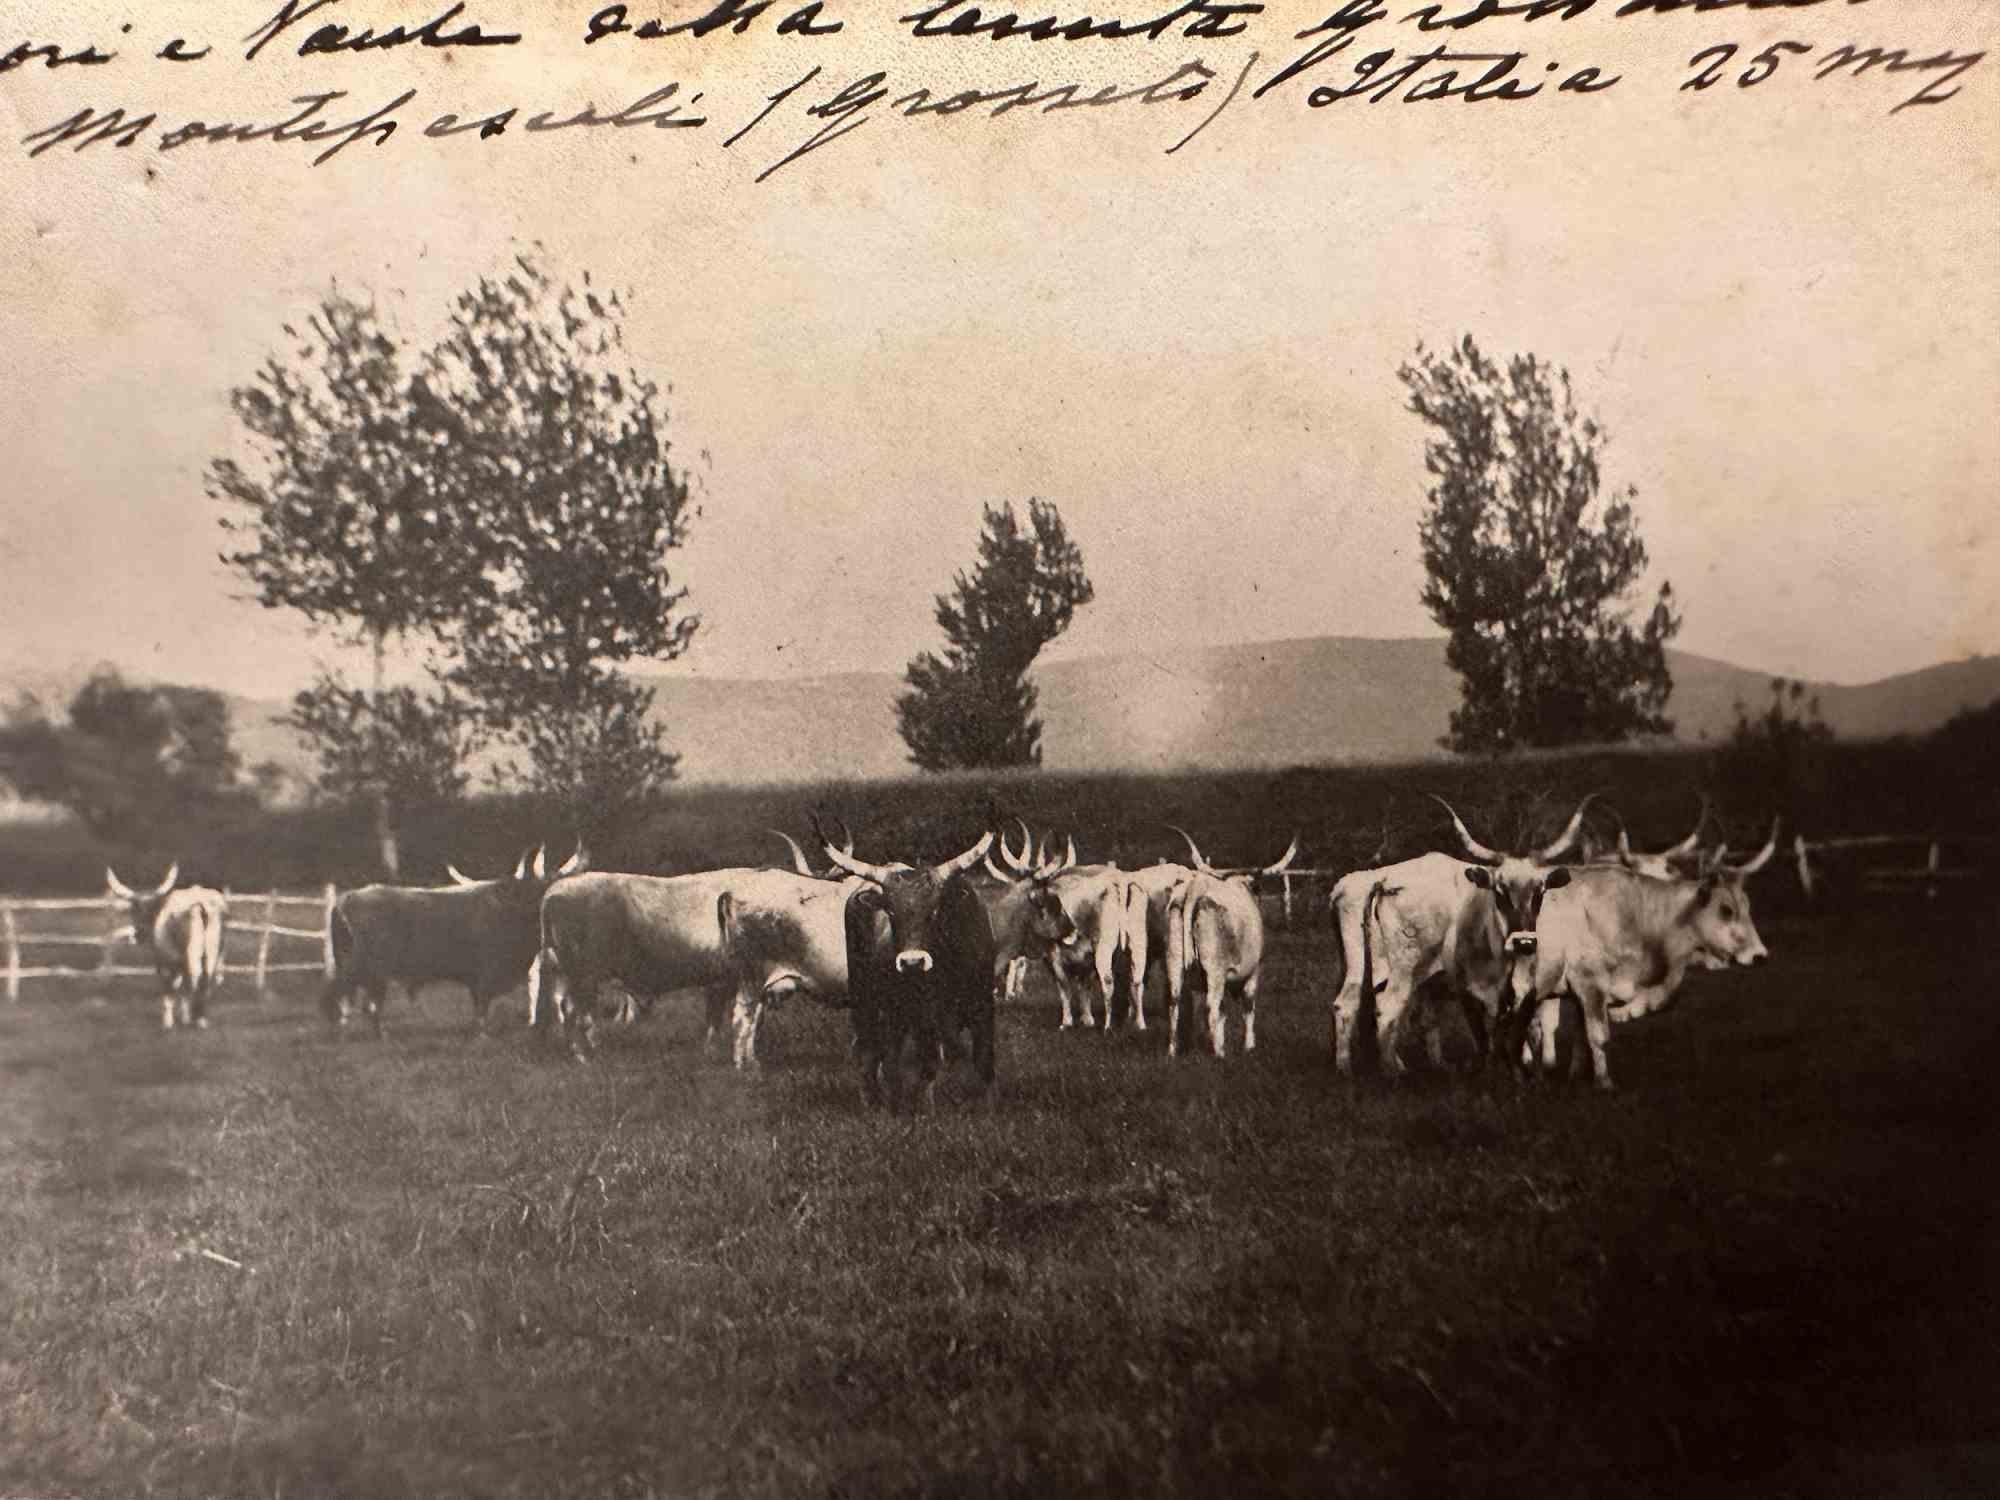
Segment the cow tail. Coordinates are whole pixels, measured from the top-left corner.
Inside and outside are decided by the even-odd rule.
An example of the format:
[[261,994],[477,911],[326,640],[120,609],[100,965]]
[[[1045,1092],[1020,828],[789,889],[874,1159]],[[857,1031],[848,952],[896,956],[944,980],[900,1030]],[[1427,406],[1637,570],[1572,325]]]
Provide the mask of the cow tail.
[[1389,892],[1386,882],[1377,879],[1370,887],[1364,902],[1361,917],[1362,946],[1360,983],[1363,995],[1372,997],[1376,990],[1372,970],[1372,939],[1380,898]]
[[739,938],[736,904],[731,892],[724,890],[717,898],[717,917],[719,937],[722,950],[725,955],[734,958]]
[[1194,937],[1195,916],[1202,897],[1199,888],[1191,884],[1181,905],[1179,916],[1181,957],[1180,964],[1183,976],[1195,961]]

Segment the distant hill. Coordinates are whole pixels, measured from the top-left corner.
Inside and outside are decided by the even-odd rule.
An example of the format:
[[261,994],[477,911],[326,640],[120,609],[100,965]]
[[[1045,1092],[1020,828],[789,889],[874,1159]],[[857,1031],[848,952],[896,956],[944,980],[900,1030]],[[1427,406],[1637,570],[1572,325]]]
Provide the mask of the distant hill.
[[[1046,664],[1039,672],[1046,766],[1064,770],[1257,767],[1336,761],[1406,759],[1436,754],[1459,692],[1441,640],[1326,637],[1155,654],[1139,653]],[[775,681],[644,673],[689,781],[755,783],[842,777],[893,777],[910,771],[892,715],[901,680],[890,673],[855,673]],[[1841,737],[1862,738],[1928,731],[1961,709],[2000,699],[2000,656],[1949,663],[1859,686],[1812,684],[1828,723]],[[1767,702],[1769,675],[1676,651],[1669,656],[1676,687],[1669,711],[1686,743],[1727,737],[1739,699],[1757,709]],[[310,761],[292,732],[277,721],[287,705],[232,697],[238,746],[246,768],[268,759],[309,777]],[[57,683],[33,684],[51,704],[63,701]],[[27,681],[0,681],[7,698]]]

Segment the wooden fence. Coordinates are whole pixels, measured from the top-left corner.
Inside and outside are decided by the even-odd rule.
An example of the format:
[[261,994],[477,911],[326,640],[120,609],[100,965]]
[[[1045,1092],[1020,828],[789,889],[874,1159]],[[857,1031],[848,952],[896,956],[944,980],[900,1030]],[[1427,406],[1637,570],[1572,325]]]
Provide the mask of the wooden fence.
[[1923,851],[1924,864],[1911,867],[1862,867],[1857,875],[1864,888],[1905,891],[1920,888],[1926,898],[1935,898],[1943,882],[1978,878],[1988,872],[1983,866],[1967,864],[1946,865],[1942,858],[1944,850],[1988,849],[2000,841],[1973,835],[1883,835],[1848,836],[1808,841],[1800,835],[1793,838],[1793,855],[1800,886],[1809,900],[1818,897],[1821,877],[1815,870],[1812,856],[1816,853],[1868,850],[1906,849]]
[[[4,941],[4,986],[7,1000],[19,1001],[24,979],[151,977],[157,972],[152,964],[117,963],[119,948],[137,950],[127,902],[108,895],[88,898],[36,899],[0,898],[0,941]],[[333,958],[326,925],[338,891],[330,883],[320,893],[292,894],[278,892],[224,893],[229,908],[220,967],[225,974],[232,966],[227,949],[228,938],[240,935],[256,937],[255,959],[248,965],[260,995],[272,973],[332,973]],[[34,913],[100,913],[103,919],[96,932],[48,930],[33,930]],[[97,961],[89,966],[23,962],[24,948],[96,949]],[[321,951],[311,962],[274,959],[273,948],[278,940],[315,943]],[[281,921],[280,916],[310,907],[316,925],[310,928]]]

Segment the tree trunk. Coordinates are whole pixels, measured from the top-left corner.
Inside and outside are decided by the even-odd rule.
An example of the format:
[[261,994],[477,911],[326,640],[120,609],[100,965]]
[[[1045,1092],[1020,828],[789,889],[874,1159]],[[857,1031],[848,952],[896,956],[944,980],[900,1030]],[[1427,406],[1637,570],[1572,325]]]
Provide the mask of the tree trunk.
[[[400,875],[400,855],[396,831],[393,824],[387,783],[378,783],[374,795],[374,824],[381,864],[392,881]],[[379,707],[383,693],[385,646],[385,633],[377,629],[372,636],[373,659],[372,690],[374,706]]]

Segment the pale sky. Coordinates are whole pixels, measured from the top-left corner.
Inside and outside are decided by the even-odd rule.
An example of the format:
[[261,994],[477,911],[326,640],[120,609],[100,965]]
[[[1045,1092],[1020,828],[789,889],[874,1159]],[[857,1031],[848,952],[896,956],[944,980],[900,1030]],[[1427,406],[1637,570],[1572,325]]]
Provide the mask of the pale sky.
[[[840,38],[575,43],[591,5],[473,3],[468,17],[528,35],[520,48],[240,61],[240,42],[272,5],[0,4],[0,54],[21,39],[127,44],[114,64],[0,74],[0,528],[0,668],[109,657],[139,672],[274,697],[298,687],[323,644],[237,595],[201,472],[238,440],[225,400],[332,278],[378,290],[413,334],[433,331],[452,292],[536,238],[561,265],[630,289],[629,351],[662,384],[706,508],[678,568],[706,622],[684,668],[721,676],[893,668],[935,639],[930,600],[971,557],[982,500],[1056,500],[1097,585],[1061,656],[1312,635],[1434,634],[1418,602],[1422,435],[1393,372],[1414,347],[1472,333],[1491,354],[1530,350],[1565,365],[1611,432],[1607,477],[1634,484],[1655,580],[1672,579],[1688,621],[1677,645],[1751,667],[1852,683],[2000,646],[2000,55],[1971,67],[1952,102],[1889,113],[1924,77],[1827,77],[1794,59],[1757,87],[1681,91],[1692,52],[1728,40],[1743,48],[1726,81],[1772,39],[1974,51],[2000,43],[2000,8],[1952,2],[1487,25],[1453,44],[1623,71],[1616,88],[1587,98],[1305,107],[1303,81],[1231,106],[1181,153],[1164,151],[1214,106],[1257,46],[1265,75],[1327,7],[1273,5],[1251,37],[1062,45],[893,42],[900,6],[828,5],[850,22]],[[900,87],[1161,78],[1199,56],[1221,77],[1201,102],[1046,116],[875,119],[758,185],[752,179],[818,126],[799,110],[872,66]],[[61,149],[29,161],[20,138],[90,104],[238,122],[282,120],[295,93],[349,87],[343,120],[416,86],[399,138],[311,167],[300,144]],[[705,92],[709,127],[431,141],[420,127],[444,110],[615,108],[673,78]],[[332,13],[353,26],[426,20],[435,8],[344,0]],[[727,152],[720,142],[815,61],[825,73]],[[173,33],[217,44],[198,65],[149,60]],[[1375,47],[1431,44],[1389,21]],[[631,11],[682,19],[697,7],[666,2]]]

